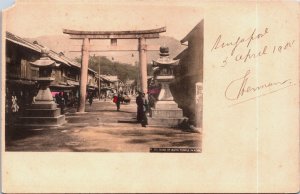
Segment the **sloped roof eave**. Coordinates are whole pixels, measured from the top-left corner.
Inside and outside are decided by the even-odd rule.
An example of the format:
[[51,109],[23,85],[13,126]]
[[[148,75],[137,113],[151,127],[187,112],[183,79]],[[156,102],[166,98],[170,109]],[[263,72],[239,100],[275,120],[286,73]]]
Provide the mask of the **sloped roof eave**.
[[203,23],[203,18],[189,33],[179,42],[183,43],[189,40],[190,37],[197,29],[198,28],[202,25],[200,24]]
[[7,40],[13,43],[17,44],[21,46],[23,46],[29,49],[36,51],[40,53],[41,51],[42,50],[35,47],[32,45],[28,45],[20,42],[16,40],[11,39],[7,37],[6,36],[6,40]]
[[174,58],[175,60],[180,59],[181,59],[186,56],[188,52],[188,48],[185,49]]

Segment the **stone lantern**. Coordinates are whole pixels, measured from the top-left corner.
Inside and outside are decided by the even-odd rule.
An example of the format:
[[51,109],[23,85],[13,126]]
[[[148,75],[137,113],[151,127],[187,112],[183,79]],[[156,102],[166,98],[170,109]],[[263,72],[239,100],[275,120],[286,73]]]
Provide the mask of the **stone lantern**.
[[65,123],[65,116],[61,114],[61,110],[57,106],[57,105],[54,101],[49,87],[51,82],[55,80],[52,76],[51,78],[52,68],[56,65],[55,61],[51,60],[48,56],[49,51],[45,48],[42,49],[42,54],[41,58],[31,63],[32,66],[39,68],[39,76],[37,80],[39,86],[39,90],[37,95],[30,106],[25,110],[25,116],[20,118],[21,124],[26,126],[58,126]]
[[37,81],[39,85],[39,90],[37,95],[35,99],[36,100],[36,104],[53,104],[54,102],[52,97],[51,92],[49,87],[51,82],[55,79],[51,77],[52,69],[55,65],[56,63],[48,57],[48,53],[49,53],[47,49],[42,49],[42,55],[40,59],[33,62],[31,62],[31,65],[39,68],[39,76],[37,79]]
[[161,89],[156,102],[153,108],[151,108],[149,121],[149,125],[158,125],[174,127],[178,126],[184,119],[182,109],[178,108],[178,106],[174,99],[169,87],[170,83],[175,79],[173,72],[174,67],[178,64],[179,60],[170,59],[169,54],[169,47],[160,47],[160,56],[157,60],[153,60],[154,74],[154,80],[160,84]]

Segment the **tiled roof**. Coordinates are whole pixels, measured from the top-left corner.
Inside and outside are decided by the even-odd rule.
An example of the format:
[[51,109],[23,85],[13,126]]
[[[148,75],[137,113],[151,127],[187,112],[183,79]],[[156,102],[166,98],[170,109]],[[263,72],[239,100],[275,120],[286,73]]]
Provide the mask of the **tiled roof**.
[[59,54],[60,57],[66,61],[72,66],[74,66],[79,68],[82,66],[80,64],[75,61],[72,60],[68,58],[64,55],[63,54]]
[[108,80],[106,81],[113,82],[117,82],[119,80],[118,77],[118,76],[104,75],[100,75],[101,79]]
[[30,42],[25,40],[25,39],[19,37],[9,32],[6,32],[6,39],[11,42],[12,42],[21,46],[23,46],[27,48],[31,49],[38,52],[41,52],[41,49],[36,46]]
[[[49,50],[49,54],[48,54],[50,58],[56,61],[64,64],[68,66],[70,66],[70,64],[56,53],[55,51],[51,50]],[[41,48],[40,49],[44,48],[44,46],[39,44],[40,43],[34,42],[33,44],[37,47]]]
[[[40,53],[41,53],[42,48],[46,47],[42,45],[37,43],[38,42],[32,43],[24,39],[9,32],[6,32],[6,39],[9,41],[24,47],[31,49]],[[62,63],[68,66],[73,66],[79,68],[81,68],[81,64],[77,63],[79,62],[74,61],[63,55],[61,55],[56,52],[52,50],[50,50],[49,53],[49,57],[53,60],[58,61],[56,62]],[[90,68],[88,68],[88,70],[94,73],[98,73]]]

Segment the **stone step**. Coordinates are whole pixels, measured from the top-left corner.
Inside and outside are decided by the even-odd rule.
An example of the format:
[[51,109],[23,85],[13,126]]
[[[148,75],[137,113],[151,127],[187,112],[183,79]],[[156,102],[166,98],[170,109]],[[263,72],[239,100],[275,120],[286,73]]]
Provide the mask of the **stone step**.
[[61,109],[59,108],[55,108],[57,109],[26,109],[25,116],[26,117],[37,117],[35,116],[42,117],[56,117],[60,115],[61,113]]
[[55,109],[57,108],[57,104],[53,103],[37,103],[35,104],[31,104],[30,107],[27,108],[31,109]]
[[125,122],[123,123],[130,122],[136,122],[136,119],[130,119],[129,121],[128,117],[100,117],[102,116],[96,117],[80,117],[82,118],[76,117],[72,117],[66,116],[66,120],[71,123],[89,122],[100,122],[107,123],[112,122],[110,123],[119,122]]
[[27,125],[33,125],[50,126],[58,126],[63,124],[67,121],[65,121],[65,116],[63,115],[58,115],[60,116],[52,117],[20,117],[19,120],[18,124]]
[[184,118],[148,118],[148,125],[151,126],[157,126],[174,127],[178,127],[186,118],[182,117]]
[[162,110],[171,109],[177,109],[178,107],[178,105],[173,101],[157,101],[154,106],[155,109],[164,109]]
[[166,110],[162,109],[151,109],[150,114],[151,117],[154,118],[182,118],[183,116],[183,111],[181,109],[177,108],[178,109],[170,109]]

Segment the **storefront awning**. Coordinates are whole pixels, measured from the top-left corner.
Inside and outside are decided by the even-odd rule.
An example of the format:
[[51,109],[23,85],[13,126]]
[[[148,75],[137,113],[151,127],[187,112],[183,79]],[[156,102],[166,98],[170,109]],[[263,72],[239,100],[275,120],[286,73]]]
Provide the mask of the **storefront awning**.
[[53,91],[61,91],[68,92],[76,88],[75,86],[60,85],[50,85],[50,90]]
[[36,81],[24,80],[6,80],[7,85],[8,84],[12,84],[25,85],[35,85],[36,83]]
[[67,80],[67,84],[70,85],[75,86],[79,86],[79,82],[77,81]]

